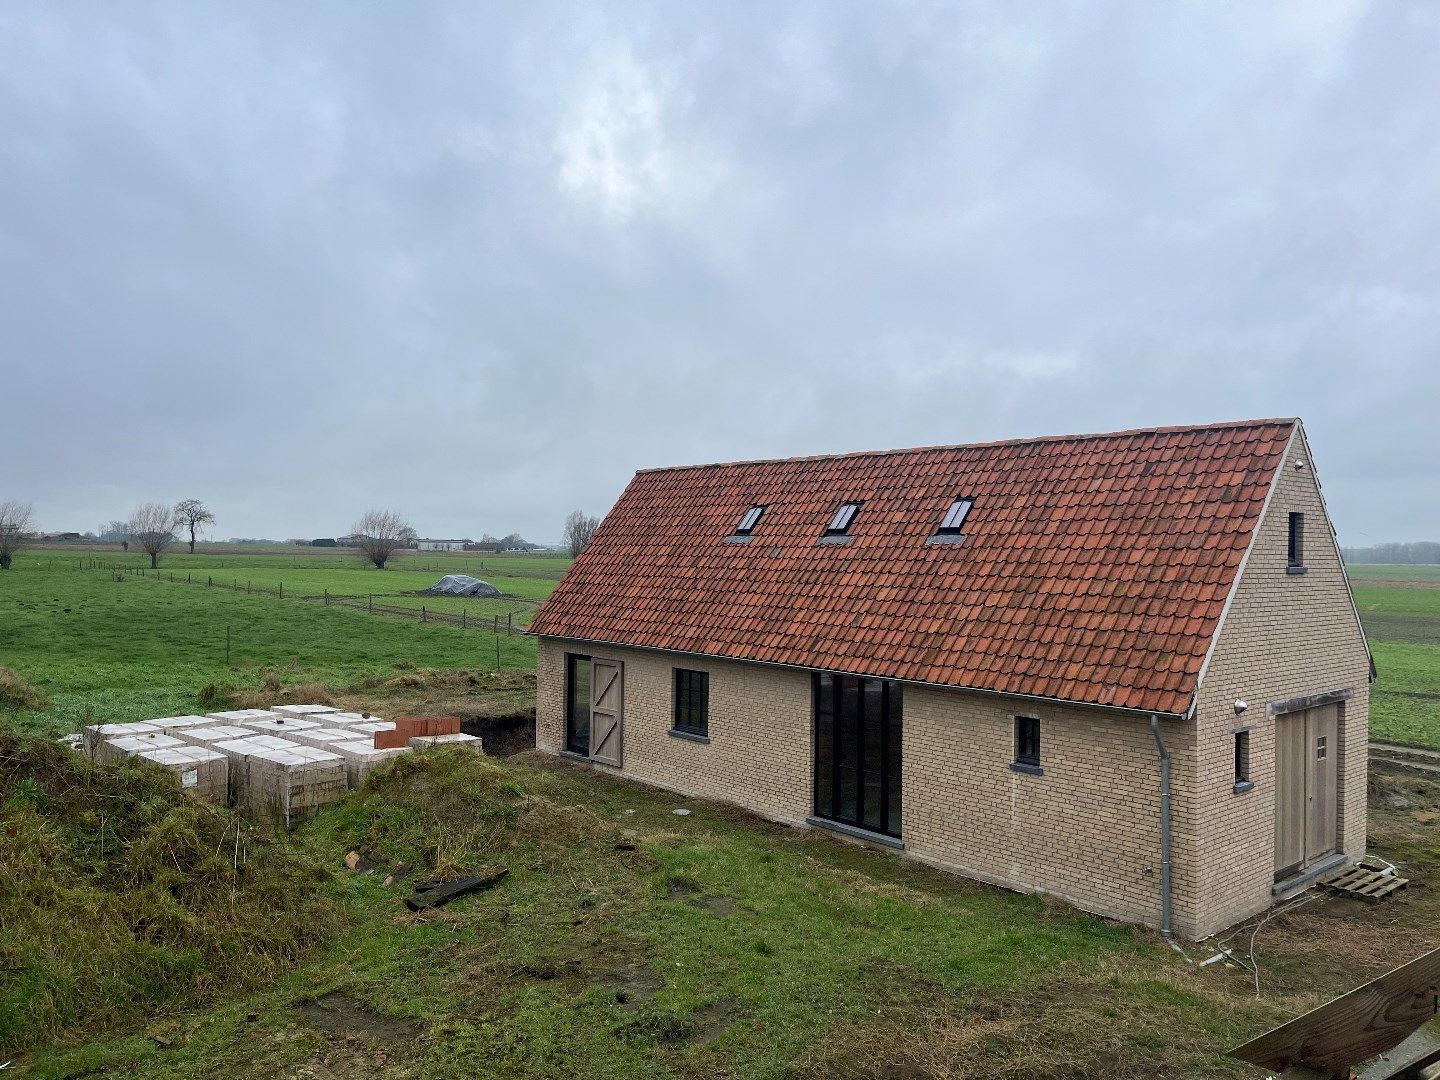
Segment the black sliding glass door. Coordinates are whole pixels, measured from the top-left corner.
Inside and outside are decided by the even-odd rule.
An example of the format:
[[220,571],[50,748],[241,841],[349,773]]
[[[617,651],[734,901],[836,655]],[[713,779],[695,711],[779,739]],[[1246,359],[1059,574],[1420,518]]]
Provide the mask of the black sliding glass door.
[[901,835],[902,692],[899,683],[823,672],[814,674],[815,771],[815,816],[897,837]]

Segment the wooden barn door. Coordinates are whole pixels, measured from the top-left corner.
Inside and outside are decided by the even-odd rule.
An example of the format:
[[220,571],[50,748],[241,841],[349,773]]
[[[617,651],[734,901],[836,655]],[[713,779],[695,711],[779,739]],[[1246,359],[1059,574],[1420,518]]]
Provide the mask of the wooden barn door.
[[1275,877],[1279,881],[1333,854],[1337,845],[1337,767],[1338,705],[1329,705],[1276,717],[1276,832]]
[[623,664],[613,661],[594,659],[592,663],[591,688],[592,694],[589,754],[592,759],[618,767],[622,765],[623,732]]

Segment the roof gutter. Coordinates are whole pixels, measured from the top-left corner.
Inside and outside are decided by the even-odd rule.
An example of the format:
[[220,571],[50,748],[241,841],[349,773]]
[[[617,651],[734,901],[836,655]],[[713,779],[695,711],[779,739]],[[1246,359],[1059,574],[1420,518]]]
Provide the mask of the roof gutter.
[[1172,908],[1171,804],[1171,760],[1160,730],[1160,714],[1152,714],[1150,728],[1157,748],[1159,768],[1161,878],[1160,882],[1161,934],[1167,938],[1173,937]]

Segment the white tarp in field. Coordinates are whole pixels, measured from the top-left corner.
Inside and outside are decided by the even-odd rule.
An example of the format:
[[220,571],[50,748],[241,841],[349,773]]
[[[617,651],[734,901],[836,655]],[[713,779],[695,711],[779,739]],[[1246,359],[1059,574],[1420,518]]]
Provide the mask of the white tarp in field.
[[442,595],[492,597],[501,595],[499,590],[484,581],[465,575],[446,575],[424,592],[429,594]]

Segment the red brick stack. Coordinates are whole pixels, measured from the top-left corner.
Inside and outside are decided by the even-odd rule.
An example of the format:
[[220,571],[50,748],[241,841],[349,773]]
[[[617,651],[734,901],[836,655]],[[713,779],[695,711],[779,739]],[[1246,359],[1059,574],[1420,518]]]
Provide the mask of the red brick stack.
[[395,726],[393,730],[376,732],[373,737],[375,749],[394,749],[408,747],[411,738],[417,737],[456,734],[460,733],[460,718],[452,716],[410,716],[396,718],[394,722]]

